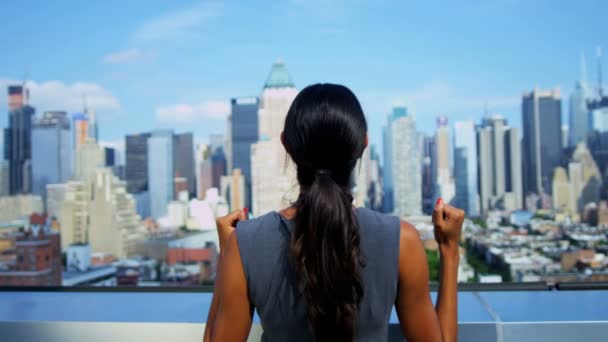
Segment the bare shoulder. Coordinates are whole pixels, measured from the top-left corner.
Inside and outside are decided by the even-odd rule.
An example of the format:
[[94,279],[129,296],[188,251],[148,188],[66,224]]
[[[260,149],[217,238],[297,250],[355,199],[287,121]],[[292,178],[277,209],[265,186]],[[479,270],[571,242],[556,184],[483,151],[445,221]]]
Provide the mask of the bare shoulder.
[[420,235],[417,229],[411,224],[405,221],[400,221],[400,247],[412,246],[414,244],[420,244]]

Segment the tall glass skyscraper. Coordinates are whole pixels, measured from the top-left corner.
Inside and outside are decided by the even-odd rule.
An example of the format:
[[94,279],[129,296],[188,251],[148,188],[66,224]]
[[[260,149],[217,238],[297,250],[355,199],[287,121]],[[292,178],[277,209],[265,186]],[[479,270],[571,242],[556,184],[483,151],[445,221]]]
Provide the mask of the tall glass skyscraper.
[[394,193],[393,170],[393,146],[392,123],[396,120],[407,116],[407,107],[394,107],[392,113],[387,116],[387,124],[383,131],[383,157],[384,157],[383,180],[384,193],[383,200],[383,212],[392,212],[394,209]]
[[4,152],[5,158],[9,163],[9,194],[30,193],[31,191],[31,127],[35,109],[27,104],[29,95],[28,90],[24,86],[18,85],[8,87],[9,107],[9,123],[4,132]]
[[454,174],[456,191],[455,192],[454,204],[464,210],[468,216],[479,216],[478,174],[477,173],[477,150],[475,126],[472,121],[454,122],[454,129],[456,133],[454,136]]
[[173,200],[173,178],[174,165],[173,132],[168,130],[152,132],[147,142],[148,150],[155,153],[148,153],[148,173],[150,201],[150,213],[153,219],[157,219],[166,215],[167,213],[168,204]]
[[576,83],[576,85],[570,97],[569,120],[569,137],[568,141],[570,146],[574,147],[578,142],[585,141],[587,134],[590,129],[589,125],[590,121],[588,103],[590,96],[587,85],[582,81]]
[[44,113],[42,117],[34,120],[32,131],[32,165],[33,193],[46,198],[46,184],[52,184],[63,183],[69,180],[72,175],[73,153],[73,149],[71,144],[70,121],[66,112],[60,111],[52,111]]
[[259,140],[258,113],[259,99],[256,97],[242,97],[240,98],[232,98],[231,103],[230,128],[230,145],[231,151],[229,154],[231,159],[230,166],[233,169],[240,169],[245,179],[245,207],[251,207],[251,146]]
[[551,194],[551,187],[554,170],[559,166],[562,158],[561,137],[561,101],[559,89],[544,91],[536,89],[522,96],[522,106],[523,142],[524,191],[526,195],[533,193],[538,194]]

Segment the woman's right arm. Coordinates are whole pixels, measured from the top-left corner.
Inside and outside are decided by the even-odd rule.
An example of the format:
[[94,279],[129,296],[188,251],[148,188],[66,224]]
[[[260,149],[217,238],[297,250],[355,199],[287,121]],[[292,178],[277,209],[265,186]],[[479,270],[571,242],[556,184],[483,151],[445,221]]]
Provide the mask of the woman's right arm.
[[440,283],[436,308],[434,309],[431,301],[429,287],[429,274],[426,255],[417,230],[408,223],[401,222],[398,293],[396,303],[396,309],[399,319],[402,332],[408,341],[457,341],[457,279],[458,257],[458,242],[464,214],[461,210],[440,203],[436,206],[433,218],[435,225],[435,235],[438,242],[441,256],[440,267]]

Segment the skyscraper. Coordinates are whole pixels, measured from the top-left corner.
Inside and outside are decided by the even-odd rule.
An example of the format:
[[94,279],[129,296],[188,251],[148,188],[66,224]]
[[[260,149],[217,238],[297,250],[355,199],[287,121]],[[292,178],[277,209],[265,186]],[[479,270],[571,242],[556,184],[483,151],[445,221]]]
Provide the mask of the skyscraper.
[[576,84],[574,89],[570,96],[569,119],[569,136],[568,145],[574,147],[579,142],[585,140],[587,134],[590,129],[589,123],[590,121],[588,103],[591,97],[590,90],[587,83],[586,76],[586,69],[584,56],[581,56],[581,73],[580,80]]
[[71,143],[70,126],[70,121],[66,112],[60,111],[45,112],[42,117],[34,120],[32,131],[32,165],[33,193],[46,198],[47,184],[65,183],[72,176],[73,150]]
[[590,117],[591,125],[592,129],[599,132],[608,132],[608,95],[589,102]]
[[115,148],[106,146],[104,149],[105,161],[104,165],[107,167],[112,167],[116,165],[116,150]]
[[435,146],[436,150],[435,154],[436,158],[436,178],[435,182],[436,186],[436,191],[435,196],[440,197],[447,203],[451,203],[455,194],[455,187],[451,172],[450,163],[450,143],[448,123],[448,119],[445,115],[437,118],[437,129],[435,137]]
[[221,181],[220,193],[222,197],[226,199],[231,211],[244,209],[245,205],[245,199],[246,195],[245,180],[244,176],[239,168],[234,168],[230,176],[222,176]]
[[505,158],[505,189],[504,208],[510,211],[521,209],[523,209],[524,203],[522,167],[522,162],[521,143],[519,129],[514,127],[507,127],[504,134]]
[[167,214],[167,206],[173,199],[174,192],[173,189],[174,179],[173,174],[174,170],[173,139],[173,132],[168,130],[152,132],[148,140],[148,151],[154,152],[148,154],[148,172],[151,216],[155,219],[162,217]]
[[559,165],[562,157],[561,138],[561,101],[560,94],[558,89],[543,91],[536,89],[523,95],[522,100],[523,145],[524,191],[526,195],[532,193],[550,195],[554,169]]
[[76,151],[75,162],[74,179],[79,180],[83,180],[85,179],[98,168],[104,167],[105,159],[104,151],[92,138],[88,138],[85,142],[77,147]]
[[142,133],[144,134],[126,135],[126,170],[127,192],[135,194],[148,191],[148,138],[150,137],[150,133]]
[[10,175],[9,177],[10,169],[10,165],[8,160],[0,160],[0,197],[8,196],[10,193]]
[[422,191],[423,213],[430,215],[432,214],[435,205],[434,200],[436,188],[436,157],[435,136],[423,136],[422,159]]
[[392,123],[399,118],[406,117],[408,113],[406,107],[394,107],[392,113],[387,116],[387,124],[383,129],[383,154],[384,158],[383,177],[384,196],[383,197],[383,212],[392,212],[394,209],[394,191],[393,168],[393,150]]
[[197,198],[201,200],[205,199],[206,192],[212,187],[212,169],[210,157],[210,149],[209,145],[199,144],[197,147],[196,155],[197,165]]
[[478,180],[480,203],[480,209],[482,214],[486,214],[491,207],[491,201],[494,178],[493,175],[493,160],[492,127],[481,125],[477,130],[477,146],[478,176]]
[[484,117],[482,125],[477,128],[477,135],[479,195],[481,213],[486,214],[489,209],[498,208],[510,211],[523,208],[523,196],[521,187],[522,177],[521,168],[521,145],[519,139],[519,132],[516,128],[508,127],[505,119],[500,116]]
[[36,110],[28,104],[29,92],[24,86],[18,85],[8,86],[9,116],[9,124],[4,133],[4,148],[5,158],[9,163],[9,189],[10,194],[14,194],[27,193],[31,192],[31,137],[32,119]]
[[230,132],[230,162],[228,163],[230,168],[237,168],[241,170],[245,181],[246,194],[245,197],[245,206],[251,207],[251,146],[258,141],[259,137],[258,116],[258,111],[259,101],[257,97],[242,97],[231,99]]
[[421,141],[412,116],[407,116],[396,118],[391,124],[391,137],[392,179],[394,183],[394,211],[396,215],[403,217],[421,214],[422,207],[421,166]]
[[477,150],[475,126],[472,121],[454,122],[454,129],[456,133],[453,138],[454,142],[454,167],[455,193],[454,204],[465,211],[467,215],[472,217],[479,216],[478,174],[477,171]]
[[97,139],[89,133],[89,119],[86,113],[77,113],[72,116],[73,126],[74,141],[73,145],[75,150],[81,145],[85,143],[89,138]]
[[292,201],[296,199],[289,195],[289,191],[297,187],[296,173],[293,163],[287,162],[287,156],[280,140],[280,136],[289,107],[298,92],[283,62],[279,60],[273,64],[269,75],[264,85],[260,98],[258,115],[259,123],[259,141],[251,146],[252,211],[257,216],[273,210],[277,210],[288,205]]
[[96,141],[99,141],[99,130],[97,122],[96,113],[94,109],[93,108],[85,107],[84,112],[86,115],[88,119],[88,125],[87,134],[88,136]]
[[174,147],[175,168],[174,177],[181,177],[186,179],[188,192],[191,197],[196,196],[196,182],[194,172],[195,172],[194,159],[194,154],[193,133],[183,133],[174,135],[174,142],[173,149]]

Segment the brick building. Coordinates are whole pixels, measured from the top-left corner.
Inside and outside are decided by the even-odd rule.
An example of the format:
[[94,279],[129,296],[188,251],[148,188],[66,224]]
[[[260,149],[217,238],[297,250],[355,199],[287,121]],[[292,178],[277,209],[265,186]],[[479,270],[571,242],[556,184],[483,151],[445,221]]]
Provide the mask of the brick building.
[[14,257],[0,265],[0,285],[5,286],[60,286],[62,282],[62,271],[60,237],[59,233],[55,232],[50,229],[50,223],[46,216],[34,214],[30,218],[29,226],[22,231],[2,237],[1,239],[14,241]]

